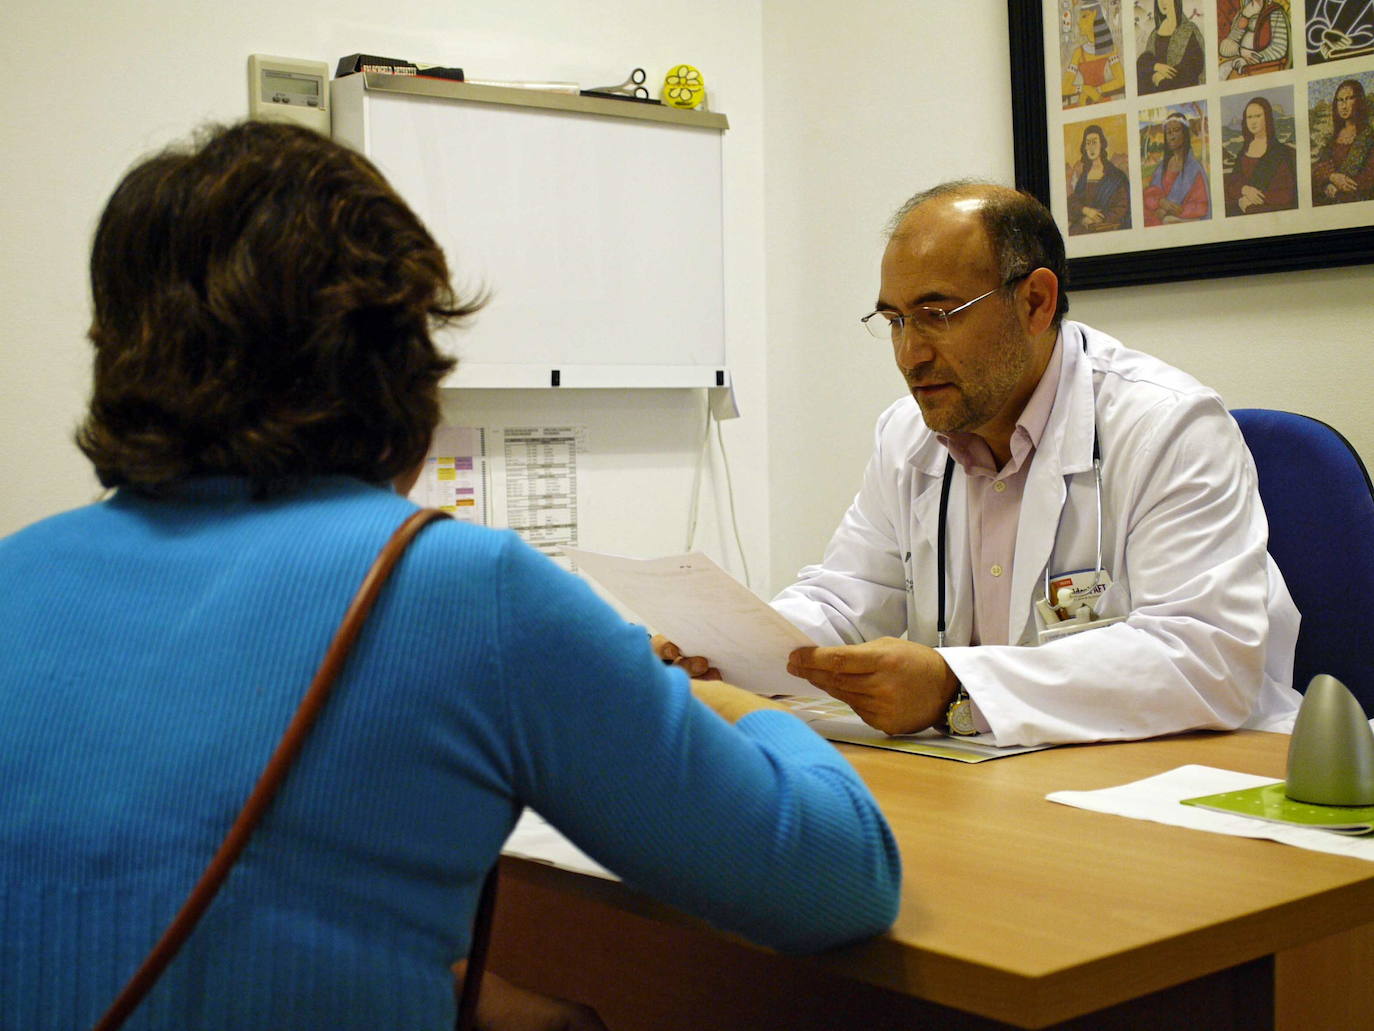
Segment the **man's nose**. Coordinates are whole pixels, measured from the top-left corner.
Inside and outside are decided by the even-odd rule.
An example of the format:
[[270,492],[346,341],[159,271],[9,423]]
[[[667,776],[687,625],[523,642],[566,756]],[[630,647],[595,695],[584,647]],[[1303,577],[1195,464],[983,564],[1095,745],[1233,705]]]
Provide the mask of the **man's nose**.
[[929,341],[915,329],[912,322],[907,321],[893,343],[896,362],[901,370],[908,371],[933,359],[934,353]]

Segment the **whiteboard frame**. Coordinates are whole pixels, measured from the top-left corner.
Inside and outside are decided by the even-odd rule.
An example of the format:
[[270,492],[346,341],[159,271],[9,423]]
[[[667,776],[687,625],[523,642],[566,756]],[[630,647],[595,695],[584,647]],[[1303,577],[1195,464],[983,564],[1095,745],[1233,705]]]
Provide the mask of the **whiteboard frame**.
[[[562,93],[472,85],[444,80],[362,73],[332,80],[333,137],[371,158],[424,220],[457,267],[460,293],[474,255],[477,281],[467,286],[491,288],[493,301],[470,325],[442,342],[461,359],[446,388],[648,387],[730,388],[725,349],[723,197],[721,135],[729,123],[722,114]],[[528,241],[561,232],[577,242],[582,260],[541,267],[539,245],[506,245],[505,238]],[[551,153],[557,158],[561,203],[551,204],[537,184]],[[513,327],[532,325],[528,312],[547,320],[549,341],[515,338]],[[507,263],[484,283],[483,247]],[[565,272],[603,276],[590,289],[561,281]],[[650,173],[658,169],[682,169],[682,190]],[[564,209],[578,222],[570,227],[548,226]],[[487,204],[450,204],[455,195],[487,197]],[[530,206],[515,202],[515,197],[537,194]],[[520,179],[526,192],[513,191],[510,179]],[[559,311],[570,321],[560,329],[556,326]],[[451,195],[445,187],[451,179],[460,181]]]

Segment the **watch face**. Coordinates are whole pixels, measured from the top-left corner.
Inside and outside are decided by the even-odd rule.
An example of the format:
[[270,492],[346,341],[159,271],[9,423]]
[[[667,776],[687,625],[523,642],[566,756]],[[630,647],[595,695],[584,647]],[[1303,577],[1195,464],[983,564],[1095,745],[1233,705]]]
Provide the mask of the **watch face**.
[[976,734],[977,730],[974,721],[970,699],[964,698],[955,702],[950,708],[948,715],[948,723],[950,731],[954,734],[966,736]]

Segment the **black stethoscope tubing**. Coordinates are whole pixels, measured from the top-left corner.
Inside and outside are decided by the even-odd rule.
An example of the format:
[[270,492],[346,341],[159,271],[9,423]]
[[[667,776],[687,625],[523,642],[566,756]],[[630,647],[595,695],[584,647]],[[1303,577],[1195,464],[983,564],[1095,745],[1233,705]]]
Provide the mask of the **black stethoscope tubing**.
[[[952,454],[947,456],[942,482],[937,533],[937,647],[943,647],[946,629],[946,564],[947,508],[955,461]],[[1101,455],[1097,430],[1094,424],[1092,456],[1097,504],[1097,560],[1095,570],[1096,577],[1100,578],[1102,569],[1101,560],[1102,523],[1101,500]],[[1045,586],[1046,602],[1050,601],[1048,594],[1049,568],[1047,564],[1045,575]]]

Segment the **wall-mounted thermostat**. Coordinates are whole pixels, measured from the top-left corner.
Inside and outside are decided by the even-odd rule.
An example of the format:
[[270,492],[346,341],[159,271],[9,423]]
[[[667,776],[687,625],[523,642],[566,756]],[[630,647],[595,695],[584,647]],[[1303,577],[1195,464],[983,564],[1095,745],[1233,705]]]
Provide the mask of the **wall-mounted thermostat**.
[[331,130],[331,120],[328,99],[328,65],[322,62],[254,54],[248,58],[249,117],[256,119],[292,122],[317,131],[328,136]]

